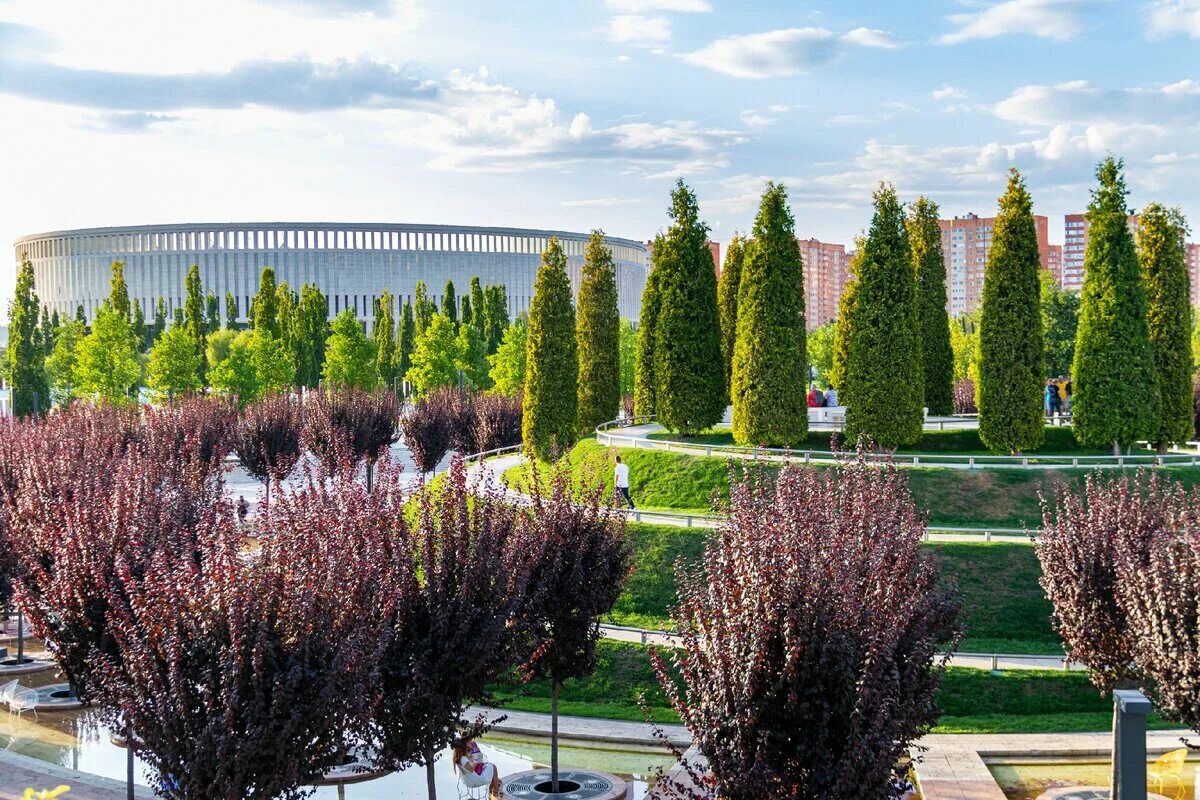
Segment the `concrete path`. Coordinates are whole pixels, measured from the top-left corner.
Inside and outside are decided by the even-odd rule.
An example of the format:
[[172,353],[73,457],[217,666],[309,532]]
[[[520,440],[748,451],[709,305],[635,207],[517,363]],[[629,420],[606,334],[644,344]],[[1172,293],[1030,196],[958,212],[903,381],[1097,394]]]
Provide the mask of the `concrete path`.
[[[82,772],[0,749],[0,800],[21,800],[26,787],[38,790],[51,790],[60,785],[70,786],[70,791],[62,796],[62,800],[124,800],[127,796],[125,783]],[[155,798],[155,794],[148,788],[135,785],[135,797],[141,799]]]

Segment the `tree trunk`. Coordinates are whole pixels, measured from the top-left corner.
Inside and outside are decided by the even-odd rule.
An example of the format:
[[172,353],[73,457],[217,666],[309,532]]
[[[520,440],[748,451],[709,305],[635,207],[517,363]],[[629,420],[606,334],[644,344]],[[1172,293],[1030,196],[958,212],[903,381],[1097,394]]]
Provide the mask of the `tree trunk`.
[[373,480],[373,461],[368,459],[366,469],[366,486],[368,495],[372,492]]
[[18,607],[17,616],[17,664],[20,665],[24,663],[24,631],[23,614],[22,610]]
[[271,478],[269,472],[265,479],[264,515],[264,521],[269,523],[270,490],[271,484]]
[[552,720],[551,737],[551,771],[552,785],[551,789],[553,793],[559,793],[558,731],[558,706],[559,682],[555,681],[552,686],[551,705]]
[[1156,448],[1158,456],[1165,456],[1168,452],[1168,447],[1169,443],[1165,441],[1156,443]]
[[425,754],[427,781],[427,788],[428,800],[436,800],[437,796],[436,785],[434,770],[434,758],[435,754],[433,750],[427,750]]
[[127,757],[126,772],[127,770],[127,800],[134,800],[134,736],[132,726],[127,725],[125,729]]
[[1114,440],[1112,445],[1113,449],[1113,455],[1118,457],[1122,455],[1121,447],[1119,441]]

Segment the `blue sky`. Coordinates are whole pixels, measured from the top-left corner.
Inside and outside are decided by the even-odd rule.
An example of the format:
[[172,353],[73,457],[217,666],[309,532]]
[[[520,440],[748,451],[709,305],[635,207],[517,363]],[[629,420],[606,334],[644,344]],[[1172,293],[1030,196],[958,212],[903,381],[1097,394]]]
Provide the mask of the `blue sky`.
[[[848,243],[869,222],[871,189],[881,180],[894,180],[904,200],[928,194],[949,214],[991,213],[1010,164],[1026,172],[1038,212],[1051,215],[1051,241],[1061,241],[1061,215],[1085,207],[1094,164],[1109,151],[1125,158],[1134,206],[1157,199],[1200,217],[1200,0],[941,0],[806,2],[736,0],[594,0],[473,3],[453,0],[208,0],[203,3],[150,0],[0,0],[0,102],[6,190],[0,200],[0,241],[43,230],[100,225],[229,220],[401,221],[591,229],[644,240],[664,225],[669,187],[678,175],[691,182],[718,241],[749,227],[765,179],[787,183],[800,235]],[[12,268],[6,263],[0,286],[11,292]]]

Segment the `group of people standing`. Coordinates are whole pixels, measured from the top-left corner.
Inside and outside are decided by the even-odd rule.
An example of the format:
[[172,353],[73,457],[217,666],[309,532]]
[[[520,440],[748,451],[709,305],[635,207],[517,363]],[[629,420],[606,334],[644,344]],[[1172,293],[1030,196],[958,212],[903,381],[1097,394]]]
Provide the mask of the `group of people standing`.
[[809,408],[830,407],[834,407],[838,406],[838,394],[835,388],[831,384],[823,393],[813,382],[810,387],[807,397],[807,404]]
[[1072,383],[1069,376],[1063,376],[1058,378],[1051,378],[1047,380],[1044,391],[1044,411],[1047,417],[1071,413],[1072,389]]

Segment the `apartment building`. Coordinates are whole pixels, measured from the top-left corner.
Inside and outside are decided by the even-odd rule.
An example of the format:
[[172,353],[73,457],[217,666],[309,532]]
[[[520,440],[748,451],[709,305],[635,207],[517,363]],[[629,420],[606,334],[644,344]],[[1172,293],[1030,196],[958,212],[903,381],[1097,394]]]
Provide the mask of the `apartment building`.
[[1063,245],[1048,245],[1046,268],[1052,275],[1055,283],[1061,287],[1063,279]]
[[[1089,226],[1084,213],[1065,215],[1064,222],[1063,266],[1060,284],[1064,289],[1078,291],[1082,289],[1085,275],[1084,268],[1084,261],[1087,247]],[[1138,223],[1138,215],[1130,215],[1127,220],[1130,231],[1136,235]]]
[[846,250],[845,245],[822,242],[814,238],[798,240],[803,266],[806,319],[806,328],[811,330],[836,319],[839,300],[849,276],[849,264],[853,253]]
[[[986,264],[994,233],[995,217],[980,217],[973,212],[947,220],[939,220],[947,277],[948,312],[953,317],[974,311],[981,303]],[[1042,268],[1049,268],[1050,250],[1048,239],[1048,217],[1034,215],[1040,260]]]

